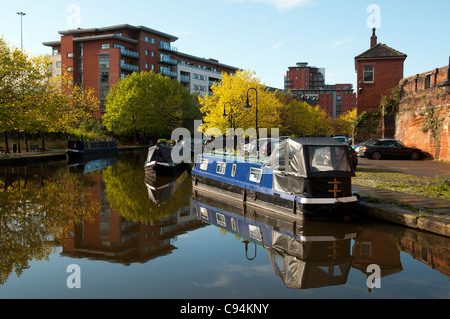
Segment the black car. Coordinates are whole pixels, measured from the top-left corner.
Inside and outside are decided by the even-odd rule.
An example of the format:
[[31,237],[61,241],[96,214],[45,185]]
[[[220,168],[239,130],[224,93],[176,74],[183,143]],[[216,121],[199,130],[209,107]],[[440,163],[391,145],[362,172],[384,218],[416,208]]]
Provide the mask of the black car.
[[401,141],[394,139],[374,139],[363,145],[359,149],[359,154],[361,157],[365,157],[373,159],[378,160],[382,158],[402,158],[406,159],[417,160],[421,158],[422,154],[421,149],[406,147]]
[[357,152],[352,148],[354,147],[349,146],[349,150],[351,158],[352,164],[354,169],[356,170],[358,163],[358,156]]

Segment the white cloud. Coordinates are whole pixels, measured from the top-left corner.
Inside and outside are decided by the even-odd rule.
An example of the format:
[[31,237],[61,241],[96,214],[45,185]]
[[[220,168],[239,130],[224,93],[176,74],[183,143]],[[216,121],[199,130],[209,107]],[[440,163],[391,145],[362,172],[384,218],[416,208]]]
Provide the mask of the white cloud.
[[353,35],[350,35],[344,38],[330,41],[329,41],[327,45],[325,45],[325,48],[336,49],[346,45],[346,44],[351,43],[354,39]]

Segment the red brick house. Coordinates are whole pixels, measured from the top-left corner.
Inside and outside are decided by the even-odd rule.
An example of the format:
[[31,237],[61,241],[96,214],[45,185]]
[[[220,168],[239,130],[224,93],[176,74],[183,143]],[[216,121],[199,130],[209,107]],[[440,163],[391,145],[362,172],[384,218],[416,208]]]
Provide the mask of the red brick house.
[[355,57],[355,66],[357,74],[357,106],[358,114],[364,112],[374,112],[378,110],[382,96],[390,96],[390,91],[397,86],[399,82],[404,77],[404,62],[407,55],[381,43],[377,43],[377,37],[375,33],[375,29],[373,29],[373,33],[371,37],[371,48]]

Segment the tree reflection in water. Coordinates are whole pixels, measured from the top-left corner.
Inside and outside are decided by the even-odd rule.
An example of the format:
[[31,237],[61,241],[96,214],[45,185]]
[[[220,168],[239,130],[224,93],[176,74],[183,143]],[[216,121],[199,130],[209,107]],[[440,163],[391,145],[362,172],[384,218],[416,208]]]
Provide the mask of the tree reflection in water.
[[30,260],[46,260],[50,254],[54,252],[57,246],[67,240],[74,225],[82,220],[88,221],[99,208],[98,201],[93,200],[92,190],[93,186],[89,175],[70,174],[65,166],[56,168],[43,164],[39,167],[1,168],[0,185],[0,284],[4,284],[14,271],[18,277],[28,268]]

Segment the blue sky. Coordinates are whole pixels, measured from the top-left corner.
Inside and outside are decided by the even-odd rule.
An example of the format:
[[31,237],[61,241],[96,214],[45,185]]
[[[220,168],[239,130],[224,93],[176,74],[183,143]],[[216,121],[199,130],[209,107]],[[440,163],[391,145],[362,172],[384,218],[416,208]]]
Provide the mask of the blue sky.
[[145,1],[65,0],[54,1],[46,0],[23,0],[9,1],[1,0],[0,33],[13,45],[20,47],[20,16],[15,13],[21,11],[27,14],[23,19],[24,49],[36,54],[50,54],[50,49],[41,44],[45,41],[59,40],[58,31],[70,29],[75,23],[84,28],[101,27],[120,24],[142,25],[174,35],[180,38],[174,44],[180,51],[201,57],[218,59],[222,63],[254,71],[264,84],[279,88],[284,87],[284,76],[289,66],[293,66],[298,62],[307,62],[311,65],[326,68],[326,84],[347,83],[357,84],[353,58],[369,48],[372,27],[374,23],[380,26],[377,30],[378,41],[409,55],[405,63],[405,77],[448,65],[450,53],[450,0],[387,0],[190,0],[149,0]]

